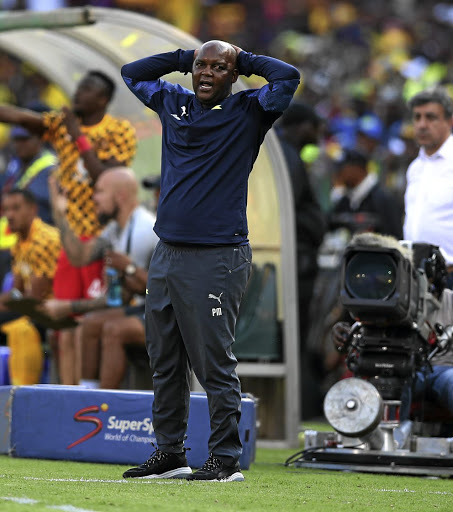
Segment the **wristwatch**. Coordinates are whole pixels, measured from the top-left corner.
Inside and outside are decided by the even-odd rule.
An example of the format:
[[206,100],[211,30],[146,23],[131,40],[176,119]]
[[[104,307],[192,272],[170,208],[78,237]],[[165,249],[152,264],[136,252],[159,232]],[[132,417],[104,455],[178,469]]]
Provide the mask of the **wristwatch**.
[[134,263],[130,263],[125,267],[124,273],[128,276],[132,276],[136,273],[137,269],[136,265],[132,264]]

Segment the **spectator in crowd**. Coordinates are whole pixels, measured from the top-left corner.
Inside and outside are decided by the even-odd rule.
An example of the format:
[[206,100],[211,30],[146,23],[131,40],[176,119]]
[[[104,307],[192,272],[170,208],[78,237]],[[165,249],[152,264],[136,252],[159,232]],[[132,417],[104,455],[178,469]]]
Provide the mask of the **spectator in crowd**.
[[[44,145],[38,136],[19,126],[15,126],[10,133],[10,140],[13,152],[5,168],[4,172],[0,173],[0,190],[4,192],[14,187],[26,188],[32,192],[38,203],[38,216],[46,223],[53,224],[48,191],[48,180],[50,173],[55,167],[57,160],[54,154]],[[0,289],[6,290],[12,282],[10,247],[16,242],[17,237],[9,228],[6,218],[1,216],[1,204],[0,207]],[[43,103],[34,102],[29,105],[30,109],[43,112],[47,110]]]
[[[107,266],[116,270],[121,277],[124,302],[124,307],[109,308],[105,296],[95,299],[69,300],[51,299],[44,304],[44,309],[47,314],[56,319],[75,314],[92,313],[81,317],[78,341],[80,345],[81,371],[81,384],[90,387],[118,388],[126,369],[125,345],[138,344],[144,346],[144,299],[149,262],[159,239],[153,231],[155,216],[138,203],[138,184],[132,169],[120,167],[105,170],[96,182],[93,197],[99,221],[105,227],[99,235],[86,242],[81,242],[71,228],[65,215],[68,204],[67,198],[57,188],[55,181],[51,181],[53,214],[61,233],[62,242],[69,259],[74,266],[82,266],[101,258],[105,258]],[[64,372],[71,362],[66,362],[59,366]],[[73,362],[72,373],[79,373]],[[73,379],[79,382],[80,375],[74,375]],[[68,354],[59,354],[60,359],[66,358]]]
[[414,128],[414,136],[420,147],[418,156],[410,165],[407,171],[407,185],[405,195],[405,207],[404,238],[416,242],[425,242],[440,246],[444,252],[449,273],[447,286],[451,288],[453,284],[452,272],[453,268],[453,237],[452,233],[453,217],[453,137],[451,133],[453,122],[453,101],[445,89],[440,87],[436,87],[421,92],[412,97],[408,103]]
[[[281,61],[264,56],[257,56],[222,41],[209,41],[196,50],[178,50],[145,58],[122,67],[122,75],[129,88],[144,104],[159,114],[163,127],[161,187],[155,230],[160,239],[150,266],[146,299],[146,333],[147,347],[154,373],[153,422],[158,448],[145,463],[124,473],[125,478],[188,478],[197,480],[240,481],[244,479],[239,467],[239,459],[242,450],[238,427],[241,399],[240,384],[236,371],[237,361],[232,352],[236,322],[242,297],[251,271],[251,249],[249,244],[246,211],[247,181],[265,134],[289,104],[299,83],[300,75],[295,68]],[[190,399],[190,365],[207,394],[210,413],[211,433],[208,444],[210,455],[203,467],[193,474],[187,464],[184,447]],[[258,74],[269,82],[260,89],[244,90],[232,95],[232,86],[240,74]],[[163,80],[162,76],[175,71],[192,72],[193,92]]]
[[0,175],[0,187],[3,192],[15,187],[28,189],[32,192],[38,204],[38,215],[42,220],[48,224],[53,224],[49,200],[48,181],[50,174],[55,168],[57,164],[57,159],[54,153],[44,147],[40,136],[21,126],[16,126],[12,128],[10,136],[15,157],[11,159],[4,173]]
[[[318,144],[322,121],[312,107],[300,101],[293,101],[283,114],[278,124],[278,134],[280,142],[287,164],[291,180],[294,200],[296,227],[297,259],[299,336],[300,363],[302,380],[302,394],[306,388],[303,376],[307,374],[306,362],[308,358],[306,353],[307,345],[306,338],[309,331],[310,315],[310,306],[318,270],[317,255],[327,227],[327,219],[320,206],[311,185],[306,165],[301,158],[301,151],[308,144]],[[302,401],[306,406],[307,400],[302,395]]]
[[368,172],[368,158],[362,153],[356,150],[344,150],[340,159],[337,163],[336,180],[337,185],[332,194],[332,208],[330,214],[330,227],[334,229],[340,227],[346,227],[352,234],[364,231],[370,231],[394,236],[398,239],[402,239],[402,213],[397,202],[390,192],[381,185],[375,175]]
[[13,312],[7,308],[6,302],[11,299],[21,297],[43,300],[51,297],[53,280],[55,274],[57,259],[60,249],[60,237],[57,229],[45,223],[37,216],[38,204],[32,193],[27,189],[13,188],[3,193],[2,202],[2,209],[12,232],[17,234],[17,241],[11,250],[12,255],[13,289],[0,295],[0,321],[1,329],[6,336],[7,342],[11,349],[10,364],[11,383],[19,385],[39,383],[43,362],[43,353],[41,343],[44,330],[34,325],[29,318]]
[[374,154],[379,147],[384,138],[384,130],[382,121],[374,114],[367,114],[357,119],[357,128],[356,126],[357,134],[356,147],[362,152],[372,158]]
[[383,122],[374,114],[366,114],[358,119],[357,124],[357,131],[355,148],[367,156],[368,160],[368,171],[377,175],[381,182],[383,182],[383,170],[384,160],[388,152],[383,143],[385,138]]
[[[98,234],[100,229],[92,198],[92,187],[102,172],[107,168],[120,165],[129,165],[135,153],[136,147],[135,132],[128,121],[115,118],[106,112],[113,95],[115,87],[114,82],[101,71],[89,71],[79,83],[75,92],[71,109],[65,107],[59,112],[38,113],[8,105],[0,106],[0,122],[15,123],[40,136],[53,145],[59,160],[59,164],[56,174],[59,184],[65,191],[68,197],[67,219],[71,228],[81,239],[85,240]],[[99,296],[101,292],[102,258],[78,269],[71,265],[63,250],[59,259],[54,282],[55,298],[73,300]],[[69,379],[62,384],[74,384],[74,379],[70,378],[74,351],[74,329],[66,329],[59,333],[59,352],[67,354],[68,368],[63,371],[63,376],[67,375]]]

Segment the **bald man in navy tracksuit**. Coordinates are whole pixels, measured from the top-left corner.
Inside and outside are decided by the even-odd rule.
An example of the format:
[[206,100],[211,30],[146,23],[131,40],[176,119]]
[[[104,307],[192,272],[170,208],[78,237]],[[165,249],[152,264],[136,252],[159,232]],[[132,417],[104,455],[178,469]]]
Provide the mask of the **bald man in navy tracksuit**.
[[[129,89],[147,106],[159,115],[162,125],[161,191],[154,230],[160,239],[150,264],[146,305],[146,343],[153,370],[154,391],[153,422],[158,448],[145,463],[124,473],[124,478],[184,478],[200,480],[239,481],[244,479],[238,462],[242,449],[238,429],[241,399],[240,383],[236,371],[237,361],[232,352],[236,322],[242,297],[250,274],[252,254],[249,244],[246,212],[248,179],[266,133],[289,104],[301,79],[297,69],[279,60],[249,53],[222,41],[208,41],[198,50],[180,50],[156,55],[122,66],[122,76]],[[190,399],[190,366],[207,393],[210,415],[211,433],[208,444],[210,456],[201,469],[193,473],[187,463],[184,446]],[[247,90],[232,94],[232,86],[240,74],[263,76],[269,83],[260,89]],[[160,78],[174,71],[192,72],[193,92]]]

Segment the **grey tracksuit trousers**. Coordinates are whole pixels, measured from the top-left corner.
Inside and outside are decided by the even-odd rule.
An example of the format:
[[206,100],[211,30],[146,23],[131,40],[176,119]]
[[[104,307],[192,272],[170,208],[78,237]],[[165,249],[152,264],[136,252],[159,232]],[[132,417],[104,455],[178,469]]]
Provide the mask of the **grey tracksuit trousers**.
[[154,387],[153,423],[159,450],[178,453],[182,451],[187,425],[190,397],[190,366],[207,394],[211,432],[208,444],[209,451],[229,465],[238,460],[242,451],[238,428],[240,416],[241,396],[240,384],[236,371],[237,361],[232,352],[236,322],[240,304],[251,270],[251,246],[181,246],[160,242],[154,252],[149,271],[146,301],[146,344],[152,367]]

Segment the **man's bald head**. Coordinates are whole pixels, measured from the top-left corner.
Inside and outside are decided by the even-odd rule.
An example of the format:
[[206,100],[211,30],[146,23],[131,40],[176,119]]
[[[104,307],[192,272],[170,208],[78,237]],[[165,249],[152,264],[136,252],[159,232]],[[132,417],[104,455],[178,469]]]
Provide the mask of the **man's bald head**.
[[99,177],[95,184],[93,197],[100,223],[104,226],[109,220],[114,219],[121,223],[128,218],[130,213],[138,204],[138,184],[134,173],[131,168],[123,167],[115,167],[104,171]]
[[233,46],[229,43],[224,41],[218,40],[211,40],[206,42],[200,47],[199,51],[199,55],[204,53],[207,50],[211,48],[215,49],[218,53],[228,58],[232,62],[236,65],[237,53]]
[[136,199],[138,192],[138,183],[135,174],[131,168],[119,166],[108,169],[102,173],[98,180],[101,180],[111,188],[114,193],[120,193],[121,195]]

